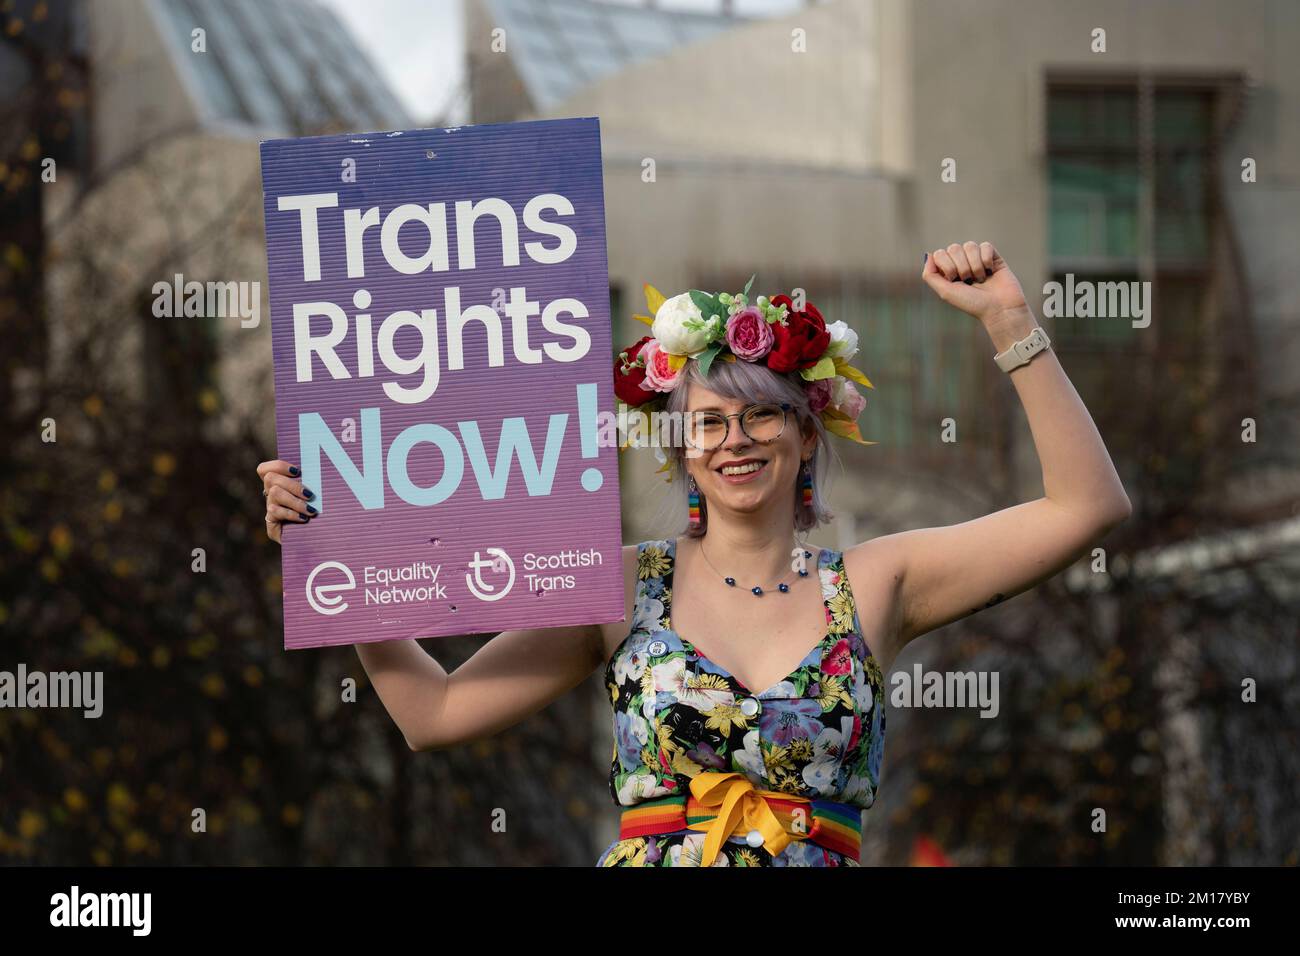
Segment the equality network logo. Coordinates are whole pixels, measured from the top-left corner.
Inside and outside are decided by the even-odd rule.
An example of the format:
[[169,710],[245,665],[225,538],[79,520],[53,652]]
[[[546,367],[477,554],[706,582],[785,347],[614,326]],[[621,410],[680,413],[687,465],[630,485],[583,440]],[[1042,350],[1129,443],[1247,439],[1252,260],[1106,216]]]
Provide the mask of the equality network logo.
[[[322,615],[336,615],[346,610],[349,606],[342,593],[356,588],[356,581],[352,571],[345,565],[336,561],[327,561],[315,567],[308,576],[306,583],[306,597],[311,608]],[[324,581],[318,584],[318,577],[325,575]],[[339,584],[339,574],[344,580]]]
[[[383,606],[430,602],[447,598],[446,585],[439,581],[441,567],[421,560],[400,566],[388,567],[366,566],[363,571],[364,604]],[[310,607],[320,615],[338,616],[349,608],[348,594],[361,586],[352,570],[339,561],[326,561],[316,566],[306,578],[305,595]],[[508,552],[494,547],[474,552],[473,559],[467,563],[466,586],[475,598],[488,602],[497,601],[509,594],[515,582],[515,566]]]
[[[482,601],[493,602],[502,599],[510,592],[515,580],[515,568],[512,559],[503,549],[492,547],[485,550],[492,558],[484,558],[480,552],[475,550],[473,559],[467,564],[470,570],[465,577],[467,587],[472,595]],[[484,579],[484,572],[490,570],[495,577],[504,574],[508,575],[503,587]]]

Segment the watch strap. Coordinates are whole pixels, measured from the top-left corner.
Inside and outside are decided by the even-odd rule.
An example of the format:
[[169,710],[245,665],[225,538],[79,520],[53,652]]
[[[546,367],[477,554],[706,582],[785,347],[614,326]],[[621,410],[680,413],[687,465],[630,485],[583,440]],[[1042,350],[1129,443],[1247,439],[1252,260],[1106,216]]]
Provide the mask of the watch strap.
[[1038,353],[1050,347],[1051,343],[1045,331],[1040,327],[1035,327],[1026,337],[1015,343],[1002,353],[995,354],[994,359],[999,368],[1005,372],[1009,372],[1028,363]]

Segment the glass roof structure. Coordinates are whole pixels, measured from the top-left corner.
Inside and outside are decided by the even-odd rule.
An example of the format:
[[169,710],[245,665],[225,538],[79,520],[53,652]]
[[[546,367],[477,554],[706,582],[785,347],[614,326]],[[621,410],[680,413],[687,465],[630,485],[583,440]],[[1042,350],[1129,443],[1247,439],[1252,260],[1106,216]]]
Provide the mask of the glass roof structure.
[[731,15],[586,0],[484,0],[494,24],[506,30],[511,56],[533,104],[542,111],[553,107],[579,89],[631,65],[706,40],[747,20]]
[[[246,125],[261,133],[304,135],[330,130],[378,130],[412,126],[411,119],[362,50],[332,10],[312,0],[145,0],[151,4],[164,41],[199,102],[197,106],[203,119]],[[206,31],[206,53],[191,52],[192,32],[198,26]]]

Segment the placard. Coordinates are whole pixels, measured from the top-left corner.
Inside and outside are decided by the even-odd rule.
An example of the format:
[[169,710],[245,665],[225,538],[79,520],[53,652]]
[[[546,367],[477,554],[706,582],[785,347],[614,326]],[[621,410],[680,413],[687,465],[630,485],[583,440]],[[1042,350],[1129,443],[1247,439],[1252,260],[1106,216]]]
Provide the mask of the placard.
[[319,514],[304,525],[285,524],[282,535],[285,648],[299,648],[619,620],[624,617],[617,442],[601,440],[600,422],[615,408],[599,125],[595,117],[268,141],[261,143],[279,457],[299,466]]

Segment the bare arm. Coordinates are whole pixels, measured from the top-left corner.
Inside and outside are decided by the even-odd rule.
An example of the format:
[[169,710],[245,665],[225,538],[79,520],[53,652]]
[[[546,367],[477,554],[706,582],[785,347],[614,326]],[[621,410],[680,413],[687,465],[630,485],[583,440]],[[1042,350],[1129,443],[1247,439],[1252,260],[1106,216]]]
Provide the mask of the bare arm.
[[622,548],[625,612],[623,621],[610,624],[516,630],[498,633],[450,675],[414,641],[395,641],[356,645],[357,652],[381,700],[413,751],[442,749],[498,733],[544,707],[585,680],[594,669],[604,664],[607,645],[615,643],[630,619],[636,587],[636,545]]
[[[628,625],[617,623],[512,630],[497,634],[450,674],[413,639],[356,644],[357,653],[378,696],[411,748],[418,751],[442,749],[498,733],[544,707],[585,680],[604,661],[607,646],[615,644]],[[297,467],[277,459],[259,464],[257,471],[264,484],[266,533],[280,543],[283,524],[320,520],[311,503],[315,494],[302,486]],[[622,547],[625,622],[631,619],[636,583],[636,545]]]
[[414,640],[390,641],[355,645],[357,653],[384,706],[413,751],[437,750],[496,734],[541,709],[586,679],[601,660],[600,626],[599,625],[516,630],[499,633],[450,674]]
[[[1043,497],[953,526],[908,531],[858,545],[856,561],[884,561],[899,579],[899,648],[921,634],[1020,593],[1070,565],[1096,541],[1130,514],[1130,503],[1093,420],[1066,375],[1051,348],[1009,375],[1023,405],[1042,468]],[[970,243],[932,252],[921,277],[947,302],[979,318],[999,353],[1028,334],[1037,325],[1016,279],[991,243]]]

